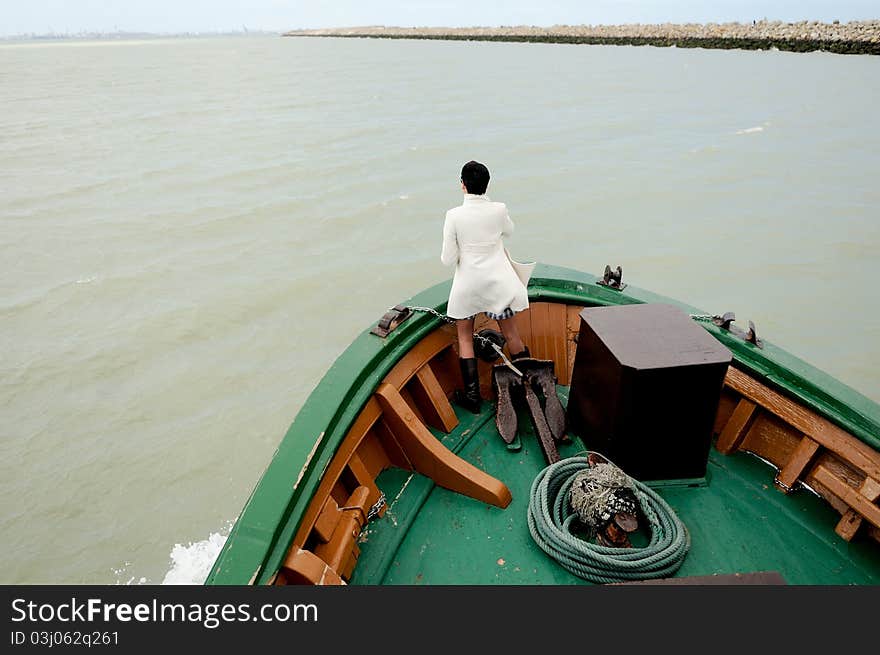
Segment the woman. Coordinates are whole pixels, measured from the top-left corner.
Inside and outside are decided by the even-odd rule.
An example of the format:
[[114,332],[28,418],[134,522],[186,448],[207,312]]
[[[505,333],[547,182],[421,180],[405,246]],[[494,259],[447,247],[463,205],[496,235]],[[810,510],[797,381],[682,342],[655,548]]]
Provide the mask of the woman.
[[514,227],[504,203],[491,201],[485,194],[490,178],[487,166],[471,160],[463,166],[460,179],[464,196],[463,204],[448,211],[444,224],[441,260],[444,265],[455,265],[455,271],[446,314],[456,320],[460,365],[465,391],[456,393],[456,402],[474,413],[480,412],[481,398],[473,341],[474,319],[479,312],[497,321],[506,340],[513,360],[530,356],[519,335],[513,317],[515,313],[527,309],[529,305],[526,287],[515,272],[504,248],[503,238],[512,234]]

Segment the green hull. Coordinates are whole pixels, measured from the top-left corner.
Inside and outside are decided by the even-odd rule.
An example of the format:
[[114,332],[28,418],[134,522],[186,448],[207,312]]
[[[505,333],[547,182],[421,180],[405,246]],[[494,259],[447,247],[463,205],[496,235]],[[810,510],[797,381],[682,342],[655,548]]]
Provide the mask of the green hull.
[[[236,522],[207,580],[206,584],[265,584],[273,581],[323,473],[351,425],[384,376],[420,340],[439,325],[441,319],[418,312],[383,340],[365,330],[334,363],[297,415]],[[794,584],[874,584],[880,582],[880,560],[874,543],[852,544],[840,540],[833,532],[835,513],[820,500],[804,493],[784,496],[773,490],[769,478],[756,475],[754,459],[742,454],[722,458],[713,451],[710,459],[711,493],[701,489],[669,489],[662,492],[691,530],[702,534],[702,547],[695,546],[678,575],[708,575],[725,572],[785,569],[787,581]],[[392,469],[378,479],[390,500],[408,479],[410,483],[393,511],[397,520],[372,522],[352,583],[499,584],[560,584],[579,580],[547,564],[552,562],[527,540],[523,486],[540,467],[537,460],[519,480],[510,468],[486,470],[510,483],[515,500],[509,509],[497,510],[436,487],[424,477]],[[731,351],[738,367],[830,420],[875,450],[880,450],[880,405],[768,341],[761,350],[709,323],[700,323]],[[622,293],[596,284],[597,277],[569,269],[538,265],[529,285],[530,300],[599,306],[663,301],[680,307],[688,313],[701,314],[701,310],[629,285]],[[459,412],[462,423],[450,435],[438,435],[447,446],[469,459],[508,455],[491,429],[490,413],[475,417],[481,430],[467,428],[467,419]],[[402,304],[445,310],[450,284],[448,280],[421,293]],[[467,552],[486,531],[508,541],[506,553],[492,545]],[[537,448],[524,448],[523,457],[541,458]],[[453,548],[452,535],[457,543],[468,543],[468,549]],[[563,454],[577,453],[578,443]],[[720,521],[721,516],[733,514],[732,520]],[[452,529],[444,523],[456,516]],[[477,551],[485,554],[473,564]]]

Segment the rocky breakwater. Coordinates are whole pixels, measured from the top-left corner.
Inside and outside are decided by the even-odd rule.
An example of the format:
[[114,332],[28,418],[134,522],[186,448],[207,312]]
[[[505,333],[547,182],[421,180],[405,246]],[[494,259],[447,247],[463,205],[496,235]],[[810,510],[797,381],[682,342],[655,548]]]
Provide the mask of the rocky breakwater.
[[574,43],[617,45],[641,45],[738,49],[773,49],[803,52],[817,50],[846,54],[880,54],[880,19],[842,23],[759,21],[744,23],[598,25],[557,25],[550,27],[518,26],[455,28],[435,27],[391,27],[385,26],[300,30],[286,32],[284,36],[428,39]]

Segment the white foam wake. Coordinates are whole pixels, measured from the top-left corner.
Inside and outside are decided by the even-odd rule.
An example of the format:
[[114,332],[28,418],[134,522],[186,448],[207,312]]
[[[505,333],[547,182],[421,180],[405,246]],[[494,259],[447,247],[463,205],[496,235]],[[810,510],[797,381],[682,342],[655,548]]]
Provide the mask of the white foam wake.
[[[113,573],[115,574],[117,579],[116,584],[119,585],[140,585],[145,584],[149,581],[143,576],[136,580],[134,576],[130,574],[128,570],[132,563],[127,560],[123,565],[123,566],[117,569],[113,569]],[[122,581],[125,576],[129,577],[127,581]]]
[[171,552],[170,557],[172,562],[171,567],[164,577],[162,585],[202,585],[206,579],[228,536],[213,532],[207,539],[187,545],[175,544]]
[[748,134],[760,132],[764,131],[764,126],[755,126],[757,127],[752,127],[740,130],[735,133],[738,135]]

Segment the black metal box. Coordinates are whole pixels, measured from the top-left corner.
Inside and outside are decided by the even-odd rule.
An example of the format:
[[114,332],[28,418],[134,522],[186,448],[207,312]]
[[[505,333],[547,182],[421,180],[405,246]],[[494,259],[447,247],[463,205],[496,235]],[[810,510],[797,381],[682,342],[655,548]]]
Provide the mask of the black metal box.
[[725,374],[732,357],[731,352],[679,308],[661,303],[585,308],[580,314],[581,319],[567,410],[568,428],[582,438],[586,446],[603,454],[634,478],[644,481],[705,479],[713,427]]

